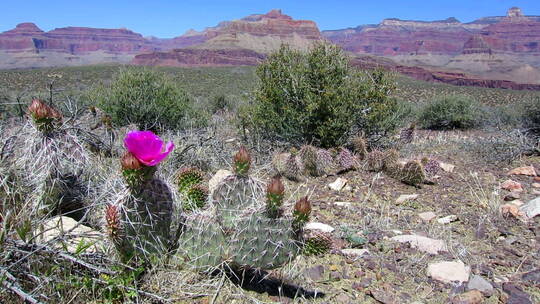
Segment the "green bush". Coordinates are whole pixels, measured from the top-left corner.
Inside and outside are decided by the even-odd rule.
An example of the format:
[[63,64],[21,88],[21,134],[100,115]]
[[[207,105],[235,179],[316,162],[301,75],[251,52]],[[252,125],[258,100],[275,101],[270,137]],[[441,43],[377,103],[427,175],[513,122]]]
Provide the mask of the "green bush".
[[[265,135],[287,140],[296,143],[307,142],[326,147],[336,146],[344,143],[354,126],[359,126],[369,133],[379,131],[380,127],[375,124],[392,113],[397,104],[387,96],[393,88],[392,83],[382,71],[378,74],[358,72],[349,66],[349,59],[339,47],[326,43],[317,43],[309,52],[305,53],[283,46],[258,67],[257,74],[260,80],[254,94],[255,98],[251,108],[244,111],[243,121],[249,121],[257,128],[263,131]],[[250,113],[251,119],[246,119],[246,113]],[[379,75],[381,79],[376,79],[372,75]]]
[[530,102],[525,103],[523,106],[521,118],[522,119],[523,127],[528,131],[536,135],[540,135],[540,97],[537,97],[536,99]]
[[477,126],[482,119],[483,113],[478,103],[473,99],[464,95],[452,95],[438,98],[427,104],[421,110],[419,117],[419,122],[422,127],[430,129],[467,129]]
[[172,82],[165,74],[152,70],[136,68],[127,68],[119,71],[113,78],[109,85],[99,87],[93,90],[90,95],[95,101],[98,106],[111,116],[112,122],[118,126],[124,126],[130,124],[135,124],[142,129],[161,131],[165,129],[177,129],[183,127],[191,120],[201,124],[202,118],[193,109],[193,102],[190,96]]

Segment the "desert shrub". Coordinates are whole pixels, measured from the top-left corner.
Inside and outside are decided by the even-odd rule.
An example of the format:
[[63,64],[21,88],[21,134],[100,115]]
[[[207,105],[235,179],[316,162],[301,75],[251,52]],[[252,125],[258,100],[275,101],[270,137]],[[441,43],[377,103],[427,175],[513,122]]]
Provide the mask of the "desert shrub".
[[487,137],[480,137],[468,140],[461,143],[461,150],[470,152],[480,159],[487,163],[510,163],[518,159],[524,155],[534,155],[540,153],[540,142],[536,139],[529,136],[522,131],[516,129],[509,132],[500,132]]
[[467,129],[477,126],[483,116],[482,111],[478,103],[473,99],[465,95],[451,95],[449,96],[439,97],[425,105],[421,110],[419,116],[419,121],[422,127],[430,129]]
[[523,104],[521,118],[523,126],[526,130],[533,134],[540,135],[540,97],[538,97],[534,100]]
[[513,129],[519,127],[521,124],[521,120],[522,114],[520,108],[515,106],[517,105],[514,104],[510,105],[488,106],[483,108],[484,118],[482,122],[482,125],[488,128],[492,128],[500,130],[507,129]]
[[[337,146],[345,142],[354,125],[359,126],[368,133],[378,132],[384,125],[376,125],[394,113],[396,103],[387,96],[393,88],[393,83],[385,72],[360,72],[349,66],[349,59],[339,47],[326,43],[317,43],[309,52],[305,53],[283,46],[258,67],[257,74],[260,80],[254,94],[253,108],[249,109],[253,125],[269,136],[294,142],[310,142],[323,147]],[[386,124],[383,129],[392,129],[392,124]]]
[[222,95],[217,95],[213,97],[210,101],[208,105],[208,111],[213,114],[216,113],[228,110],[231,108],[231,103],[228,98],[224,95],[220,94]]
[[113,78],[109,85],[96,88],[90,94],[90,98],[94,99],[97,105],[111,116],[113,124],[120,126],[135,124],[142,129],[160,131],[164,129],[178,129],[183,127],[191,120],[202,124],[202,117],[193,110],[193,100],[186,92],[178,87],[164,74],[153,70],[129,68],[120,70]]

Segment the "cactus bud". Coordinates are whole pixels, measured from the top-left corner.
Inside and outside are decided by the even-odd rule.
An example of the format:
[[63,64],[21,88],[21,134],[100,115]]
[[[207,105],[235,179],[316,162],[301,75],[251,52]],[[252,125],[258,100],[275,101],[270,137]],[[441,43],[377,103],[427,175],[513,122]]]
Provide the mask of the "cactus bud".
[[273,218],[277,218],[280,214],[279,209],[283,203],[284,193],[285,189],[283,183],[279,177],[274,177],[268,185],[266,194],[267,198],[267,203],[266,208],[268,217]]
[[242,176],[246,176],[249,170],[251,163],[251,158],[246,148],[242,146],[239,150],[235,155],[233,160],[234,166],[234,172],[238,175]]
[[311,213],[311,205],[309,201],[308,200],[307,195],[296,202],[293,213],[294,219],[293,228],[298,232],[300,231],[304,224],[308,221],[310,213]]
[[120,236],[121,232],[121,224],[119,211],[117,206],[110,204],[106,206],[106,212],[105,217],[107,226],[107,230],[109,235],[113,241],[117,241]]
[[305,196],[297,201],[294,208],[294,212],[302,215],[309,216],[311,212],[311,205],[309,201],[308,200],[307,196]]
[[121,163],[122,169],[127,170],[137,170],[142,168],[142,165],[138,159],[130,152],[126,152],[121,159]]

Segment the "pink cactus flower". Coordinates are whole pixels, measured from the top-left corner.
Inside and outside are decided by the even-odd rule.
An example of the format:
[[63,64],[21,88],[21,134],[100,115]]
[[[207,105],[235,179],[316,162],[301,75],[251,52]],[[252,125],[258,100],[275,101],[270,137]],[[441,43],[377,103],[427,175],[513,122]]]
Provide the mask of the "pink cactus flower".
[[168,142],[165,146],[161,139],[151,131],[129,131],[124,140],[124,147],[130,152],[142,163],[147,166],[154,166],[166,158],[169,153],[173,150],[174,146],[173,142]]

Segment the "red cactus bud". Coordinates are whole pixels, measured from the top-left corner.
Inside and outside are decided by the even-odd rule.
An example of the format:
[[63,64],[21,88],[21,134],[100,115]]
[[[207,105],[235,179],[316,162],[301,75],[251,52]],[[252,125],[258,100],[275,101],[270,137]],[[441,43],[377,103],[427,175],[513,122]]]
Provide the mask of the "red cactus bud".
[[267,188],[267,193],[269,194],[281,196],[284,194],[285,188],[280,178],[278,177],[274,177],[268,185]]
[[241,175],[247,175],[248,169],[249,171],[251,161],[251,157],[247,150],[243,145],[239,150],[234,156],[233,163],[234,161],[234,170],[236,174]]
[[311,213],[311,205],[309,201],[308,200],[307,196],[305,196],[297,201],[294,208],[295,213],[296,213],[307,216]]
[[113,238],[117,237],[120,233],[121,224],[119,211],[117,206],[110,204],[106,207],[105,219],[106,219],[108,234]]
[[131,152],[126,152],[122,157],[121,159],[121,163],[122,169],[126,170],[130,169],[132,170],[136,170],[141,169],[143,165],[140,162]]
[[44,102],[41,100],[37,99],[33,99],[29,107],[28,106],[28,111],[32,116],[35,119],[43,119],[50,118],[58,120],[62,120],[62,114],[56,109],[48,105]]

